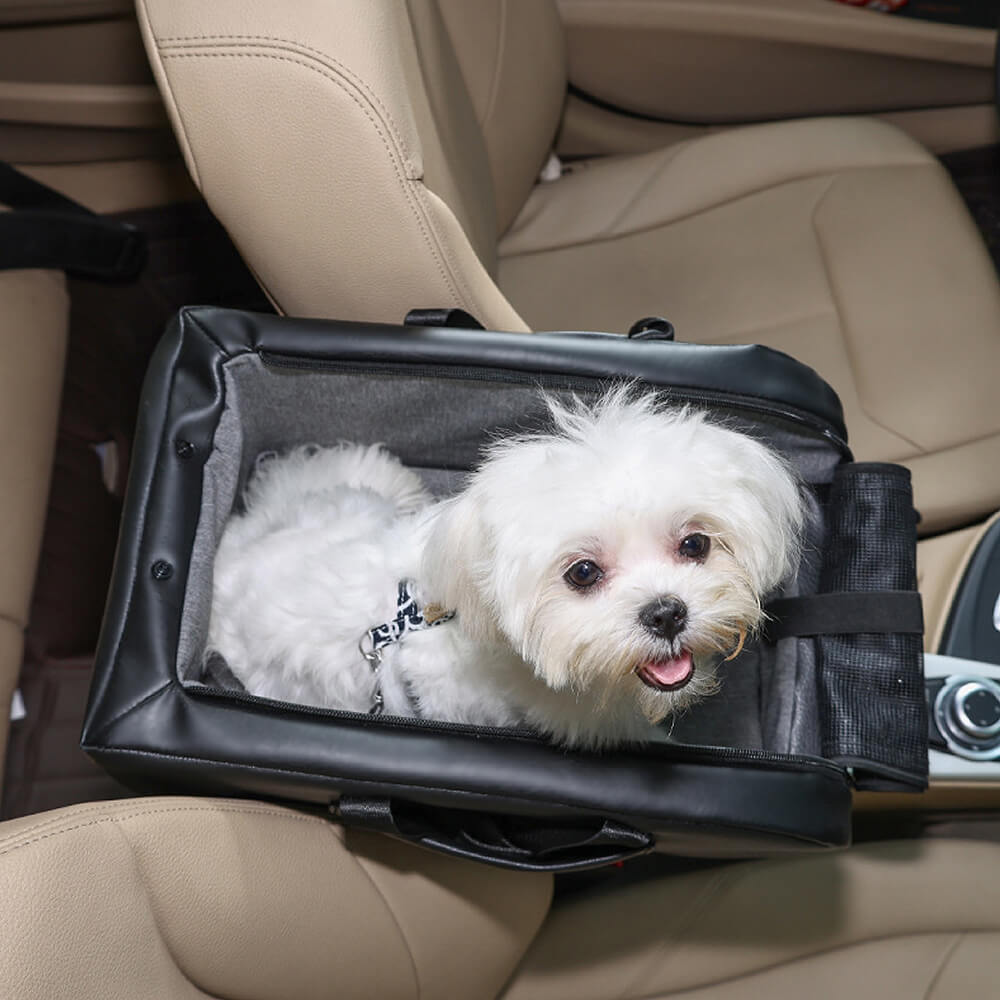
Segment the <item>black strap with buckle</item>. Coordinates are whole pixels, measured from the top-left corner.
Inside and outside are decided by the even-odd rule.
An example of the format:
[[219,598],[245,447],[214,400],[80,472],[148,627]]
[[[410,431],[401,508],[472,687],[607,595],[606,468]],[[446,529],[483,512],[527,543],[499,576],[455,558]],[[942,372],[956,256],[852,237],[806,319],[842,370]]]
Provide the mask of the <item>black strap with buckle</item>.
[[144,234],[129,224],[101,216],[7,164],[0,162],[0,203],[9,207],[11,211],[0,211],[0,270],[40,268],[62,270],[75,277],[112,281],[129,281],[138,276],[146,262],[147,248]]

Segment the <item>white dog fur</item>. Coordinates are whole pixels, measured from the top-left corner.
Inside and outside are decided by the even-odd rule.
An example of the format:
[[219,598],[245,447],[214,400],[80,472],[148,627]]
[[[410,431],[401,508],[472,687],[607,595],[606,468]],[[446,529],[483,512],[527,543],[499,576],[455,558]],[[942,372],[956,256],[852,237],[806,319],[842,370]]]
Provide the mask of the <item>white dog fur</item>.
[[[434,503],[416,474],[378,445],[301,448],[259,464],[245,491],[245,510],[230,517],[217,551],[209,642],[251,694],[289,702],[368,713],[380,684],[386,713],[485,726],[529,727],[563,744],[597,746],[658,737],[657,723],[714,690],[715,667],[762,621],[761,599],[795,570],[804,513],[799,484],[782,459],[764,445],[688,409],[670,409],[621,387],[593,404],[550,402],[554,431],[495,443],[460,495]],[[394,618],[400,580],[410,580],[417,602],[456,610],[454,619],[386,646],[377,678],[358,647],[369,629]]]

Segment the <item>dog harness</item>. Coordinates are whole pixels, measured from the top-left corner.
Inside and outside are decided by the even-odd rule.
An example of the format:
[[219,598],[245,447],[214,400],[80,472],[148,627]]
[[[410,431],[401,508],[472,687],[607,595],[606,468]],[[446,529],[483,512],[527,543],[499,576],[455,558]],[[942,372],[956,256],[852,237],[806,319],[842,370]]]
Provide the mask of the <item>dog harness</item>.
[[[410,592],[410,580],[401,580],[398,584],[396,615],[389,621],[369,629],[359,641],[359,650],[371,669],[376,682],[369,714],[377,716],[383,714],[384,702],[380,674],[383,650],[386,646],[401,641],[411,632],[420,631],[446,623],[455,617],[455,610],[449,611],[437,604],[428,604],[422,610]],[[414,715],[420,717],[419,704],[404,681],[403,687]]]

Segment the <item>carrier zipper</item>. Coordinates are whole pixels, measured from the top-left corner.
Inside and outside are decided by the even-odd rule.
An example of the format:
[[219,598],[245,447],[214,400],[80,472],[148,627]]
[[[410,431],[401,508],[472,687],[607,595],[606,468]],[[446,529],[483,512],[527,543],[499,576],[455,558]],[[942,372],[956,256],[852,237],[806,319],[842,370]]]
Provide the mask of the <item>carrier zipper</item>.
[[545,742],[532,730],[497,727],[477,726],[418,718],[387,715],[372,716],[366,712],[355,712],[265,698],[253,695],[245,691],[215,687],[199,683],[193,684],[188,683],[182,685],[190,694],[262,706],[271,707],[300,714],[357,721],[369,724],[375,722],[379,727],[402,728],[418,728],[426,731],[525,739],[536,742]]
[[[411,717],[380,715],[376,719],[368,714],[281,701],[254,696],[244,691],[218,688],[200,684],[184,684],[185,688],[191,695],[289,711],[295,714],[354,721],[365,726],[375,725],[379,728],[411,729],[440,734],[523,740],[547,746],[549,742],[532,730],[487,726],[477,726]],[[783,754],[756,748],[722,747],[706,747],[684,744],[657,744],[649,745],[667,753],[662,754],[679,762],[692,763],[706,762],[718,764],[759,763],[782,767],[811,766],[841,774],[846,770],[823,758],[801,754]],[[633,747],[630,752],[644,752]]]
[[[360,375],[402,375],[416,377],[433,377],[516,385],[530,385],[545,389],[597,389],[608,380],[599,376],[528,373],[515,369],[423,364],[405,364],[394,362],[357,362],[278,354],[260,350],[259,355],[265,366],[288,370],[334,371]],[[665,390],[674,398],[691,403],[717,406],[775,417],[806,428],[822,437],[834,446],[850,461],[852,454],[848,443],[830,424],[808,411],[795,407],[740,393],[678,387],[648,382],[649,385]]]

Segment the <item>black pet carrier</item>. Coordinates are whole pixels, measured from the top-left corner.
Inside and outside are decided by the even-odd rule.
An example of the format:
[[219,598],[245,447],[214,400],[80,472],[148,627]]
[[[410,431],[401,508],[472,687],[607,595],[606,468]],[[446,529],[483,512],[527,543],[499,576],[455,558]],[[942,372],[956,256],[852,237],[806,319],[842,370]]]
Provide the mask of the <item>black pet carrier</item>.
[[[590,333],[508,334],[430,325],[454,323],[454,315],[422,314],[420,324],[397,327],[281,318],[193,307],[180,313],[159,347],[146,382],[117,560],[82,741],[84,748],[114,775],[139,790],[264,796],[328,810],[344,824],[360,824],[452,853],[512,867],[563,870],[592,866],[654,849],[696,856],[745,857],[840,847],[849,843],[852,788],[916,790],[926,785],[926,712],[923,694],[920,603],[915,590],[915,521],[908,471],[888,464],[852,463],[838,398],[816,373],[779,352],[756,346],[697,346],[646,335],[635,338]],[[722,689],[675,722],[671,742],[601,751],[567,750],[530,734],[320,709],[254,698],[204,662],[214,554],[222,528],[258,455],[304,443],[383,442],[442,496],[455,490],[489,438],[545,420],[541,389],[588,398],[621,378],[706,409],[785,454],[809,489],[808,557],[794,582],[770,604],[768,630],[724,668]]]

